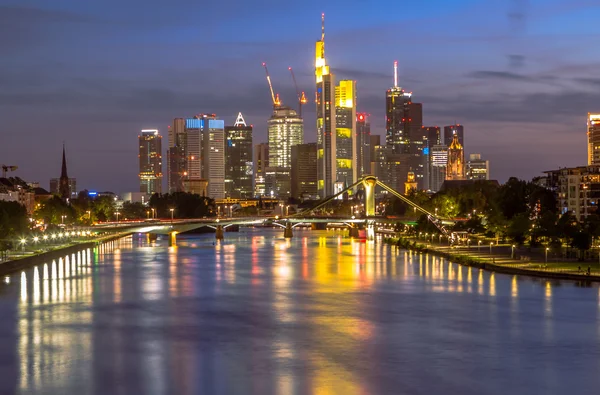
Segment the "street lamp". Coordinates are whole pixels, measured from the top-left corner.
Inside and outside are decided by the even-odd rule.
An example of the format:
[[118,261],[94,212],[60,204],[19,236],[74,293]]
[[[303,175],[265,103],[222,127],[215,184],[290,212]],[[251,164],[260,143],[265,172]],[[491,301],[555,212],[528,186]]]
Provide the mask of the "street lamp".
[[146,211],[147,215],[147,219],[149,219],[149,217],[150,211],[148,210]]
[[119,221],[119,214],[121,214],[117,211],[118,212],[115,212],[116,218],[117,220],[117,224]]
[[26,243],[26,239],[23,238],[20,240],[21,246],[22,251],[24,251],[24,246]]
[[490,242],[490,256],[492,253],[492,247],[494,243],[492,242]]
[[549,249],[547,246],[545,249],[545,261],[546,265],[548,261],[548,253]]
[[514,243],[511,247],[511,259],[514,259],[515,255],[514,257],[514,250],[515,246]]
[[291,206],[287,205],[286,206],[286,216],[290,215],[289,214],[289,207]]
[[435,216],[437,217],[438,210],[437,206],[435,209]]
[[153,208],[151,208],[152,214],[152,219],[156,218],[155,217],[155,209]]
[[66,215],[61,215],[61,224],[65,225],[64,224],[64,221],[66,217]]
[[481,240],[478,240],[478,253],[480,253],[481,245],[482,241],[481,243]]
[[171,223],[173,223],[174,209],[175,208],[170,208],[171,216]]

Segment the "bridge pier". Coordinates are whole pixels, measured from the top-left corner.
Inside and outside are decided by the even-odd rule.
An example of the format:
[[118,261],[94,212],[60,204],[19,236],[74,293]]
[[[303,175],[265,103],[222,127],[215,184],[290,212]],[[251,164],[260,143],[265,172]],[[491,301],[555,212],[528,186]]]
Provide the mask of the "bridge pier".
[[156,234],[150,233],[146,233],[146,240],[148,244],[152,243],[157,241],[158,235]]
[[176,245],[176,236],[177,232],[170,232],[169,235],[169,247],[175,247]]
[[365,189],[365,213],[367,217],[375,216],[375,188],[377,184],[377,178],[373,177],[366,177],[363,181],[363,185]]
[[223,240],[224,238],[224,232],[223,225],[216,225],[216,229],[215,236],[217,240]]
[[293,236],[293,231],[292,224],[289,222],[287,222],[285,227],[284,234],[284,238],[292,238]]
[[367,240],[374,240],[375,238],[375,225],[371,223],[372,224],[367,224],[367,228],[366,226],[367,232]]

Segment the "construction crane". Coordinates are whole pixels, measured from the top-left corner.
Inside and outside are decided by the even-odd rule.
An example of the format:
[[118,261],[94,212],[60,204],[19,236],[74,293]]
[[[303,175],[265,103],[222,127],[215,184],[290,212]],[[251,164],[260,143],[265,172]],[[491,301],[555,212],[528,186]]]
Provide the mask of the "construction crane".
[[298,87],[292,67],[288,67],[289,70],[291,74],[294,84],[298,100],[298,105],[299,107],[298,114],[301,119],[302,115],[302,105],[307,103],[307,100],[305,96],[305,92],[304,91],[300,92],[298,88]]
[[6,175],[7,171],[16,171],[18,168],[18,166],[12,166],[2,165],[2,177],[5,178],[6,178]]
[[281,106],[281,102],[279,96],[279,94],[275,94],[272,85],[271,80],[266,63],[264,61],[262,64],[265,70],[267,79],[269,86],[274,108]]

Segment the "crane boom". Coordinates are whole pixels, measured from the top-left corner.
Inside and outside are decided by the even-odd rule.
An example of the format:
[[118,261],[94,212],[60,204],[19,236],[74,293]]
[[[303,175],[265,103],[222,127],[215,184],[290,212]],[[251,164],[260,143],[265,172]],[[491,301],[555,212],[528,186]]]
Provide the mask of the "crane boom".
[[2,165],[2,177],[5,178],[6,178],[6,175],[7,171],[14,171],[18,169],[18,167],[13,165]]
[[305,92],[300,92],[298,88],[297,82],[292,67],[288,67],[289,70],[291,74],[294,84],[297,96],[299,108],[298,114],[301,118],[302,114],[302,105],[306,103],[307,101],[306,97],[305,96]]
[[266,63],[264,61],[262,64],[264,68],[266,73],[266,77],[269,85],[270,91],[272,97],[272,101],[274,106],[279,106],[281,103],[279,97],[279,95],[276,96],[273,89],[271,80]]

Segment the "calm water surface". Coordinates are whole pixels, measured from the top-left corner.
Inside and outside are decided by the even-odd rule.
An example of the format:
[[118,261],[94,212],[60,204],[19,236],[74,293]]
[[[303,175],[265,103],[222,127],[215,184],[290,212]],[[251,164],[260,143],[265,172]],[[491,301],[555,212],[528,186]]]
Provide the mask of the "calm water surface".
[[239,233],[227,233],[225,243],[214,245],[213,235],[180,237],[176,248],[168,248],[165,239],[149,245],[144,237],[135,236],[88,250],[3,278],[0,287],[0,364],[1,370],[0,393],[45,394],[505,394],[592,394],[600,389],[600,288],[497,274],[455,265],[436,257],[393,249],[380,243],[356,242],[332,232],[296,231],[294,239],[285,241],[280,230],[243,230]]

